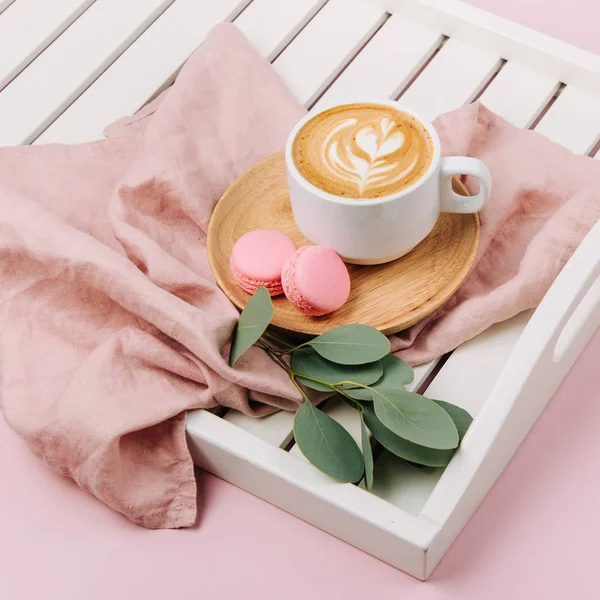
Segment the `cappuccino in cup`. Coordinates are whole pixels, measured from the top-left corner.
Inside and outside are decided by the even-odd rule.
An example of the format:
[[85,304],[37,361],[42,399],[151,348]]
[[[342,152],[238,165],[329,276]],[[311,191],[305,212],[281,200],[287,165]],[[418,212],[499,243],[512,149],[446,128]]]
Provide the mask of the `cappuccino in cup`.
[[295,166],[303,177],[318,188],[337,196],[362,200],[385,197],[411,187],[427,172],[432,162],[434,151],[433,141],[424,125],[413,116],[391,106],[369,103],[357,103],[330,108],[306,122],[298,132],[293,142],[292,153]]
[[[331,107],[307,116],[298,123],[289,136],[285,153],[290,200],[296,225],[306,238],[315,244],[332,248],[347,262],[358,264],[379,264],[399,258],[409,252],[431,232],[441,212],[471,213],[480,211],[487,202],[491,189],[490,173],[482,161],[468,157],[442,157],[439,138],[432,124],[394,101],[359,100]],[[461,196],[452,190],[452,177],[463,174],[473,176],[479,180],[479,192],[472,196]]]

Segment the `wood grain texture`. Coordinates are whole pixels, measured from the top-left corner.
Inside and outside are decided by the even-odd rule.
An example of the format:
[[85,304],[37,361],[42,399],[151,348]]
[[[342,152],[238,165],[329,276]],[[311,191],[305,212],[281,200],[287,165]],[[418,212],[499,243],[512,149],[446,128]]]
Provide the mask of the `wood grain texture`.
[[[316,335],[339,325],[357,323],[370,325],[387,334],[396,333],[422,320],[440,307],[451,297],[467,276],[473,263],[479,242],[479,221],[477,215],[442,214],[430,235],[409,254],[391,263],[373,266],[347,265],[351,276],[352,287],[349,299],[343,307],[331,314],[320,317],[309,317],[299,312],[282,296],[273,298],[274,308],[273,325],[297,333]],[[281,151],[267,158],[251,168],[233,183],[218,202],[211,219],[208,235],[208,254],[211,267],[220,287],[237,307],[243,309],[250,296],[236,285],[229,268],[229,260],[233,245],[244,233],[257,229],[275,229],[289,236],[299,246],[311,244],[296,228],[289,200],[284,155]],[[453,186],[457,193],[467,194],[466,188],[456,179]]]

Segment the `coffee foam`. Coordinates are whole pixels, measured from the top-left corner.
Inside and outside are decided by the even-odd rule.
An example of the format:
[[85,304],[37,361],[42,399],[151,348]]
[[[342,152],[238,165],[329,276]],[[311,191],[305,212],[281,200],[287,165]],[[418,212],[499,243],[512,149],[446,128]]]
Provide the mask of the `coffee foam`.
[[433,140],[423,124],[411,115],[388,105],[359,103],[338,106],[321,113],[303,125],[293,142],[292,151],[293,159],[300,174],[312,184],[334,195],[358,199],[371,199],[391,195],[409,187],[418,181],[430,167],[434,152]]

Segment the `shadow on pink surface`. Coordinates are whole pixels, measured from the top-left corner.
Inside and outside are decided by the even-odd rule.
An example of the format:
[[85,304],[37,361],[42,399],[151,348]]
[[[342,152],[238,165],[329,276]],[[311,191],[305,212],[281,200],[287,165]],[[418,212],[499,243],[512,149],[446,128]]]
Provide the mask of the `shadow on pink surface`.
[[65,479],[52,474],[1,421],[0,426],[0,532],[0,597],[16,600],[37,598],[52,599],[190,598],[231,599],[361,598],[383,592],[416,600],[460,597],[464,599],[556,598],[575,593],[575,597],[589,597],[597,575],[592,531],[600,529],[600,488],[593,475],[600,471],[600,373],[596,367],[600,348],[599,332],[581,357],[511,463],[428,583],[421,583],[276,508],[206,473],[200,472],[199,522],[192,530],[150,531],[134,526]]

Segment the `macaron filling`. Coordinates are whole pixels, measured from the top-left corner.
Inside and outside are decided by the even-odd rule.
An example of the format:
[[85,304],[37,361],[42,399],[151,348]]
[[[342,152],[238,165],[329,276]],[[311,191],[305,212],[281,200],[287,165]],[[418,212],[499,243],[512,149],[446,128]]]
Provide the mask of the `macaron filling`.
[[234,265],[230,263],[230,268],[239,287],[248,293],[251,294],[255,293],[259,287],[264,286],[268,291],[271,296],[279,295],[283,293],[283,288],[280,280],[278,281],[274,281],[258,280],[248,277],[236,269]]

